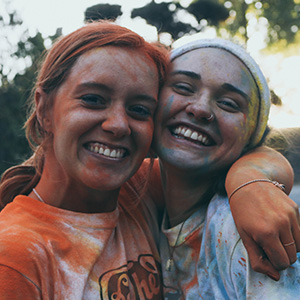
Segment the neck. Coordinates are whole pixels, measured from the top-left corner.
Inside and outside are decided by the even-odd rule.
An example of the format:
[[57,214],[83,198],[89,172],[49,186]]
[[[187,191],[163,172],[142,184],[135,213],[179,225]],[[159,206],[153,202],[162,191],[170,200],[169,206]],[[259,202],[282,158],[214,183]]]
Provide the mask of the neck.
[[[105,191],[101,191],[87,187],[86,185],[76,182],[69,177],[64,175],[60,168],[57,172],[55,168],[48,168],[46,160],[40,180],[35,188],[39,195],[46,204],[56,207],[76,212],[87,213],[98,213],[111,212],[116,208],[120,189]],[[29,196],[37,200],[40,200],[34,192],[30,192]]]
[[161,174],[167,212],[169,219],[169,225],[172,227],[184,221],[197,210],[202,207],[206,207],[208,203],[213,195],[212,189],[213,179],[206,176],[199,176],[199,174],[194,174],[185,170],[179,170],[170,166],[160,162]]

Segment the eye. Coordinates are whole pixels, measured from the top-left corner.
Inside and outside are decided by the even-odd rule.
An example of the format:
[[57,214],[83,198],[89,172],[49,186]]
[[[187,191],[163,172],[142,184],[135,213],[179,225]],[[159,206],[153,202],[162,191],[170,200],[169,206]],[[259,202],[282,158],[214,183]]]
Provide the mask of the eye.
[[106,105],[106,101],[102,96],[94,94],[87,94],[80,97],[82,101],[83,101],[86,106],[95,107],[104,107]]
[[134,118],[141,120],[146,120],[151,116],[153,116],[153,110],[146,106],[141,104],[135,104],[137,105],[132,105],[128,107],[128,113]]
[[226,111],[234,113],[240,111],[240,107],[237,102],[233,99],[223,97],[225,98],[218,99],[217,104],[218,102],[218,106]]
[[181,82],[177,82],[179,83],[173,83],[171,86],[174,91],[179,94],[184,95],[190,95],[194,93],[194,89],[193,86],[187,83]]

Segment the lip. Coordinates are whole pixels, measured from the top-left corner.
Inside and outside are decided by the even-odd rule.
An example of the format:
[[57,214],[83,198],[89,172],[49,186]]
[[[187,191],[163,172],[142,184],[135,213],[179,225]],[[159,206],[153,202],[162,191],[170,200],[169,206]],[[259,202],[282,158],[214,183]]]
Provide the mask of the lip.
[[129,156],[130,152],[128,148],[123,146],[117,145],[113,145],[111,144],[98,141],[88,141],[83,144],[83,147],[88,151],[94,155],[98,157],[107,158],[105,159],[121,160]]
[[177,122],[168,126],[171,135],[178,140],[186,141],[202,147],[211,147],[217,145],[217,141],[216,140],[209,131],[199,126],[185,122]]

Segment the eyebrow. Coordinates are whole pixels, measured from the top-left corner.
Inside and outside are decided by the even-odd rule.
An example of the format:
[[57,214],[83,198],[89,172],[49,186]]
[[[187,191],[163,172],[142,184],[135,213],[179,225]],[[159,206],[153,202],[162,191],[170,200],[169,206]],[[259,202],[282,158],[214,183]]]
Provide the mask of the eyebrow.
[[241,95],[243,97],[249,102],[251,103],[251,98],[244,92],[231,84],[227,83],[224,83],[222,86],[222,88],[229,91],[234,92]]
[[[112,88],[104,84],[99,83],[95,82],[91,81],[93,82],[84,82],[80,84],[76,87],[75,91],[79,91],[83,88],[92,88],[103,89],[109,92],[113,90]],[[155,103],[156,105],[158,101],[157,98],[155,98],[149,95],[145,94],[138,94],[133,98],[139,98],[146,101],[150,101]]]
[[89,82],[84,82],[79,84],[76,88],[77,91],[77,89],[86,88],[96,88],[100,89],[101,88],[109,91],[112,90],[111,88],[104,84],[99,83],[91,81]]
[[181,70],[179,70],[171,72],[171,75],[184,75],[190,77],[190,78],[200,80],[201,78],[200,74],[198,74],[194,72]]

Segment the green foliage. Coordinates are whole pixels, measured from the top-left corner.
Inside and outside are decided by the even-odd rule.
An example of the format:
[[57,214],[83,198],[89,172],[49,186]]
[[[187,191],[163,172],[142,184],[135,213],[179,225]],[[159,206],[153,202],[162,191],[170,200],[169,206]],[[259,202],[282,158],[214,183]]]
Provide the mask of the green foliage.
[[[39,32],[31,38],[26,30],[16,46],[16,50],[9,56],[17,63],[25,60],[31,64],[21,72],[17,73],[12,79],[8,79],[13,70],[4,72],[4,67],[0,68],[0,139],[1,143],[0,152],[0,174],[9,167],[20,163],[30,156],[31,150],[28,145],[23,127],[26,117],[26,102],[30,97],[32,89],[34,85],[41,55],[45,50],[44,39]],[[16,21],[13,22],[14,18],[11,15],[9,24],[2,23],[3,32],[9,27],[16,25]],[[54,36],[48,37],[53,41],[58,37],[59,31]],[[2,67],[5,63],[4,58],[0,56],[0,60]]]
[[169,33],[174,40],[179,37],[185,33],[191,31],[193,27],[188,23],[184,23],[180,21],[175,19],[175,12],[182,7],[179,4],[175,5],[175,11],[170,4],[163,2],[158,4],[152,1],[150,3],[143,7],[132,10],[131,17],[133,18],[140,17],[146,20],[148,24],[152,25],[156,27],[159,33]]
[[[295,41],[300,23],[300,0],[270,0],[266,1],[250,0],[194,0],[188,7],[182,7],[179,1],[165,2],[157,3],[153,0],[143,7],[133,10],[131,18],[140,17],[146,20],[148,24],[155,26],[160,34],[166,32],[170,33],[174,40],[183,35],[201,31],[206,26],[214,26],[218,31],[222,28],[232,36],[237,36],[247,41],[249,37],[249,25],[264,23],[267,27],[267,35],[266,40],[269,45],[280,44],[284,41],[286,45]],[[177,16],[182,11],[186,12],[194,17],[199,25],[191,25],[192,22],[182,22],[182,19]],[[256,26],[255,30],[259,30],[259,26]]]
[[[270,43],[274,43],[284,39],[287,43],[294,42],[295,34],[300,27],[300,1],[289,0],[281,1],[274,0],[270,0],[267,2],[263,3],[263,13],[264,17],[268,19],[269,24],[269,28],[268,37]],[[298,1],[298,4],[294,3]]]
[[187,8],[186,10],[194,16],[197,20],[200,23],[202,19],[203,19],[207,20],[209,25],[216,26],[222,21],[224,21],[229,17],[229,13],[227,9],[216,1],[212,0],[196,0],[198,1],[193,1]]
[[0,152],[0,174],[9,167],[18,163],[20,163],[30,154],[30,150],[23,131],[22,128],[25,121],[25,109],[24,105],[25,101],[22,89],[14,84],[10,84],[5,87],[0,87],[0,104],[1,108],[0,113],[0,139],[1,143]]
[[[142,8],[133,9],[131,16],[133,18],[140,17],[146,20],[148,24],[155,26],[157,29],[159,34],[164,33],[170,33],[174,41],[186,33],[200,31],[202,27],[200,26],[201,20],[205,20],[209,23],[207,24],[216,25],[228,18],[228,13],[224,6],[213,0],[212,1],[204,0],[195,0],[186,8],[182,7],[179,2],[175,1],[168,3],[165,2],[157,3],[153,0],[148,4]],[[193,17],[198,21],[198,25],[192,27],[191,22],[181,22],[179,19],[178,14],[183,11]]]
[[85,14],[85,21],[92,21],[106,19],[114,20],[118,17],[122,15],[121,8],[121,6],[119,5],[102,4],[98,4],[93,6],[86,9]]
[[226,4],[228,8],[231,17],[229,18],[223,27],[231,33],[231,35],[240,35],[246,40],[249,38],[248,33],[248,25],[255,19],[257,24],[264,19],[267,27],[267,33],[266,42],[271,46],[275,44],[282,44],[283,40],[285,46],[289,43],[295,42],[297,32],[300,27],[300,0],[271,0],[265,1],[251,0],[247,1],[243,0],[219,0],[219,3]]

